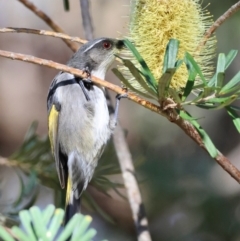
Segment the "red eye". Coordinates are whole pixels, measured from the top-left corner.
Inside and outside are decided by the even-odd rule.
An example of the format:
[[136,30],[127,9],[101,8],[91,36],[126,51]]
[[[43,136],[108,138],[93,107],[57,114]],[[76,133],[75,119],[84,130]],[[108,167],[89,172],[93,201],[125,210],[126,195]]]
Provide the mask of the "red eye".
[[103,47],[104,49],[108,49],[111,48],[112,44],[110,42],[106,41],[104,42],[103,43]]

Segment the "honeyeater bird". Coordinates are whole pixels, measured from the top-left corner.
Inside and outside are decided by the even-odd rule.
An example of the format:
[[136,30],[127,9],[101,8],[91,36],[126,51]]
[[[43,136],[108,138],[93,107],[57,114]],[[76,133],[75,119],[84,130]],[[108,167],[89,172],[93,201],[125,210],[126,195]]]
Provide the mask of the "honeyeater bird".
[[71,57],[67,64],[68,66],[82,70],[87,73],[89,77],[84,79],[65,72],[58,73],[51,83],[47,99],[48,118],[49,136],[53,155],[55,160],[59,180],[62,188],[67,188],[66,197],[66,204],[65,225],[75,213],[80,212],[80,197],[82,193],[86,188],[92,177],[97,163],[101,156],[105,146],[113,130],[116,125],[118,106],[120,98],[117,99],[117,107],[115,110],[114,118],[110,118],[104,88],[91,82],[91,75],[104,80],[107,71],[114,60],[116,55],[123,47],[123,41],[109,38],[99,38],[91,41],[81,46],[79,50]]

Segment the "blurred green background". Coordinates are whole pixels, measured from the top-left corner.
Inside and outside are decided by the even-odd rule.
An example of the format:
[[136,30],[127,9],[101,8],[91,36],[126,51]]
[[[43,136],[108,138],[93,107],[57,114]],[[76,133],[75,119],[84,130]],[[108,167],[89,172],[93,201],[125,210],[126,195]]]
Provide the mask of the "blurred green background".
[[[120,108],[119,120],[127,135],[127,139],[134,161],[142,164],[137,166],[137,175],[150,224],[151,235],[154,241],[240,241],[240,189],[238,184],[224,171],[198,146],[177,127],[161,117],[127,100],[122,100]],[[28,128],[35,119],[40,124],[37,131],[40,136],[47,135],[47,122],[46,99],[49,86],[57,71],[36,65],[0,58],[0,156],[6,157],[13,153],[21,144]],[[196,117],[211,137],[217,148],[229,158],[240,169],[240,161],[239,136],[230,119],[224,111],[206,111],[196,108],[189,108],[190,113]],[[113,216],[117,224],[113,225],[105,221],[99,214],[91,212],[94,220],[93,225],[98,231],[98,240],[105,238],[111,241],[124,240],[128,241],[136,240],[130,212],[127,202],[114,194],[112,199],[101,194],[97,194],[97,200],[108,214]],[[68,60],[72,53],[64,43],[58,39],[27,34],[0,34],[0,49],[28,54],[64,63]],[[129,0],[100,0],[91,2],[91,13],[93,20],[95,37],[107,36],[112,37],[124,37],[127,31],[129,8]],[[70,11],[65,13],[62,1],[56,0],[33,0],[35,4],[52,18],[70,35],[84,37],[82,26],[79,1],[70,1]],[[39,29],[50,29],[43,22],[16,0],[0,1],[0,27],[21,27]],[[236,13],[217,30],[217,46],[216,53],[227,53],[232,49],[240,49],[240,13]],[[12,169],[1,166],[0,173],[0,212],[4,211],[8,202],[13,201],[19,185],[18,180]],[[207,8],[213,15],[215,20],[232,5],[237,2],[232,0],[224,1],[211,0],[202,2],[203,6],[210,4]],[[49,188],[41,187],[35,204],[42,207],[54,201],[53,192]],[[226,80],[230,79],[240,68],[240,54],[227,71]],[[114,83],[120,84],[110,71],[106,79]],[[103,158],[112,158],[112,153],[108,152]],[[116,95],[111,92],[112,98]],[[120,176],[115,179],[121,180]]]

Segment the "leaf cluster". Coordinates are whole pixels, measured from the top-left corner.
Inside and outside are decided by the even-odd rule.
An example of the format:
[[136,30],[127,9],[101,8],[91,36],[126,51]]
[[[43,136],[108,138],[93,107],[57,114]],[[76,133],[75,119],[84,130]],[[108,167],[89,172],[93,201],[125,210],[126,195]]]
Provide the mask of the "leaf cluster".
[[33,207],[29,210],[24,210],[19,213],[19,215],[21,222],[22,228],[15,226],[10,229],[10,230],[0,225],[0,238],[4,241],[13,241],[17,240],[22,241],[35,241],[39,240],[46,241],[67,241],[65,240],[74,241],[91,241],[96,234],[97,233],[95,229],[88,227],[93,219],[89,216],[84,216],[80,214],[75,214],[64,228],[60,225],[63,223],[64,215],[64,211],[61,209],[55,209],[54,205],[50,205],[42,211],[37,207]]
[[[13,203],[9,204],[0,204],[6,206],[4,214],[6,216],[15,218],[19,211],[25,208],[30,208],[34,203],[39,192],[39,184],[42,184],[53,189],[55,193],[55,204],[62,207],[66,204],[64,199],[65,193],[60,187],[53,158],[51,152],[50,143],[48,137],[39,137],[36,132],[37,124],[35,121],[30,127],[26,134],[23,142],[21,146],[14,154],[10,156],[8,162],[10,166],[14,167],[20,184],[20,190],[19,195]],[[99,191],[109,196],[108,191],[112,189],[121,196],[121,194],[118,189],[124,186],[120,183],[116,183],[110,180],[109,176],[121,173],[114,150],[112,142],[108,147],[100,160],[90,184]],[[113,222],[113,220],[98,206],[97,201],[92,197],[90,193],[86,190],[83,194],[82,202],[84,206],[91,210],[94,210],[98,212],[106,219]]]
[[[164,101],[171,99],[172,103],[171,108],[175,109],[181,118],[190,122],[195,128],[201,136],[207,150],[212,157],[216,157],[218,152],[210,138],[204,130],[195,119],[183,108],[187,105],[194,105],[198,107],[210,110],[213,110],[225,108],[232,119],[235,126],[240,133],[240,120],[237,111],[240,111],[239,107],[231,105],[234,101],[239,99],[240,93],[240,71],[229,81],[225,85],[225,72],[237,55],[237,50],[231,50],[228,55],[221,53],[219,54],[215,73],[211,79],[207,79],[203,74],[201,69],[192,55],[186,52],[183,59],[177,59],[177,56],[180,42],[175,39],[170,39],[165,52],[164,61],[162,71],[162,75],[159,80],[156,80],[150,70],[146,63],[134,45],[127,39],[124,40],[125,46],[129,49],[134,57],[138,62],[140,67],[139,69],[128,59],[118,56],[135,79],[147,93],[145,93],[135,88],[119,69],[115,68],[113,70],[114,74],[118,77],[127,88],[143,96],[157,100],[159,103],[161,108],[165,109]],[[186,66],[188,73],[185,89],[177,90],[170,87],[171,80],[178,69],[183,64]]]

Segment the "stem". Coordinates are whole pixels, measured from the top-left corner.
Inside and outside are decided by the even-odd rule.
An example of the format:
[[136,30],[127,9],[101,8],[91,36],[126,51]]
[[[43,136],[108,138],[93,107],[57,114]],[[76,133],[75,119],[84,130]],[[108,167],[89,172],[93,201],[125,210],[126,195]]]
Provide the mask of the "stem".
[[[47,15],[39,9],[32,3],[27,0],[17,0],[26,6],[29,9],[33,12],[40,18],[55,31],[60,33],[64,33],[63,29],[59,26]],[[79,47],[78,46],[78,45],[66,39],[63,39],[63,40],[73,52],[76,52]]]
[[127,190],[128,198],[132,212],[133,219],[135,224],[135,226],[137,233],[138,241],[148,241],[152,240],[150,234],[148,226],[148,222],[141,196],[140,190],[136,179],[134,166],[133,164],[131,155],[127,144],[126,143],[123,131],[121,127],[117,127],[114,133],[113,138],[116,149],[116,151],[119,161],[126,190]]
[[93,35],[93,27],[91,18],[89,10],[89,1],[87,0],[80,0],[81,11],[83,26],[85,32],[85,36],[87,40],[92,40],[94,38]]
[[[207,151],[201,138],[201,137],[192,124],[187,121],[180,118],[174,109],[168,109],[164,111],[158,106],[130,92],[129,91],[127,98],[144,107],[165,117],[170,121],[177,125],[190,137],[201,147],[206,151]],[[87,78],[86,73],[78,69],[75,69],[62,64],[57,63],[52,61],[39,58],[32,56],[6,51],[0,50],[0,56],[11,59],[23,61],[36,64],[41,65],[59,70],[70,73],[83,78]],[[213,159],[225,170],[240,184],[240,172],[224,155],[219,152],[217,156]],[[108,82],[92,76],[91,78],[94,83],[100,85],[109,89],[119,94],[126,94],[125,89]]]
[[197,53],[204,45],[205,45],[207,41],[211,36],[217,29],[218,28],[229,18],[234,14],[240,9],[240,1],[237,2],[237,3],[233,5],[223,14],[217,19],[207,31],[204,36],[203,39],[198,46],[196,50]]
[[7,28],[0,28],[0,33],[28,33],[32,34],[48,36],[53,37],[60,38],[64,40],[68,40],[73,42],[77,42],[83,44],[87,42],[87,41],[82,39],[78,37],[72,37],[66,34],[62,33],[52,32],[54,31],[40,30],[35,29],[21,28],[9,27]]

